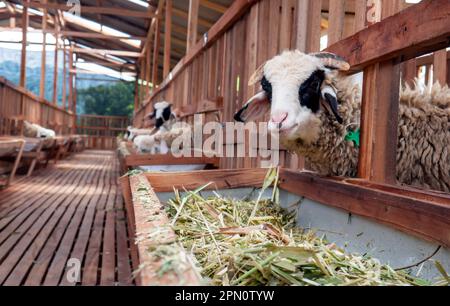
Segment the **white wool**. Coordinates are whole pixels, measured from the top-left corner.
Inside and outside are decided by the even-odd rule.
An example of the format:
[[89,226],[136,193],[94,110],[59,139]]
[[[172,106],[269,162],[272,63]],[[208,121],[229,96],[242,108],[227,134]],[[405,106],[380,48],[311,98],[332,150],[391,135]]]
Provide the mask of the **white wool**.
[[156,150],[156,143],[154,135],[140,135],[135,138],[133,142],[139,153],[148,153],[155,154]]
[[37,137],[40,138],[52,138],[56,137],[56,135],[55,131],[41,127],[38,127],[37,130]]

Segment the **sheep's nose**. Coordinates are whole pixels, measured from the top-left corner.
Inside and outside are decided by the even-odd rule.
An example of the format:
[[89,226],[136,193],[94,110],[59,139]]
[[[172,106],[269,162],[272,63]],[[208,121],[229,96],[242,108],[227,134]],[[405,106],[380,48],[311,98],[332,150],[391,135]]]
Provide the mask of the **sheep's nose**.
[[288,113],[281,113],[279,114],[273,115],[271,119],[271,122],[275,124],[280,128],[281,128],[283,122],[287,119],[288,115]]

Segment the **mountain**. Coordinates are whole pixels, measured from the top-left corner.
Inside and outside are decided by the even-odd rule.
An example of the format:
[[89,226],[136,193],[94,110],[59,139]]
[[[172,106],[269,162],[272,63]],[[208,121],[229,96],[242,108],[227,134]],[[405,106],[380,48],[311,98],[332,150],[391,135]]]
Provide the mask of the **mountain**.
[[[9,49],[0,47],[0,76],[4,77],[18,86],[20,75],[20,64],[21,54],[20,50]],[[26,84],[26,88],[38,96],[40,89],[41,67],[41,52],[31,51],[27,51]],[[102,85],[108,87],[117,83],[109,81],[117,79],[104,75],[85,75],[77,79],[76,86],[78,90],[85,89]],[[47,52],[46,61],[45,94],[45,98],[50,101],[53,99],[54,52]],[[58,104],[62,106],[63,71],[63,68],[58,68]],[[85,113],[84,101],[77,102],[77,113],[81,114]],[[62,54],[58,58],[58,67],[62,67],[63,63]]]

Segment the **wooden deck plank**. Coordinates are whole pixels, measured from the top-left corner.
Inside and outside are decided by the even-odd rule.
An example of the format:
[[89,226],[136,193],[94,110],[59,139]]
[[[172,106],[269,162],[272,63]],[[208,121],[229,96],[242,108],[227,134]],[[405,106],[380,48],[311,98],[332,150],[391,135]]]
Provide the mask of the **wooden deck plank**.
[[[95,209],[95,206],[99,198],[99,192],[101,188],[102,177],[105,175],[106,171],[102,171],[98,176],[92,179],[89,193],[91,196],[86,199],[77,211],[76,215],[69,226],[71,230],[66,232],[60,247],[56,253],[46,277],[44,284],[47,285],[58,285],[66,268],[66,262],[71,258],[75,258],[82,262],[84,258],[84,254],[78,254],[74,257],[72,251],[77,243],[81,238],[84,242],[86,237],[88,238],[90,233],[90,224],[84,222],[85,218],[88,213],[90,207]],[[65,279],[63,284],[70,285]],[[89,225],[88,229],[85,228]],[[87,230],[87,237],[86,233]]]
[[76,258],[80,260],[82,281],[84,285],[133,285],[132,268],[130,260],[127,225],[123,202],[118,187],[119,164],[113,151],[86,151],[39,172],[33,176],[25,179],[10,188],[0,192],[0,285],[74,285],[64,277],[69,259]]
[[[66,204],[67,208],[63,215],[61,212],[61,218],[57,220],[56,216],[52,216],[52,220],[47,223],[45,229],[42,230],[37,238],[27,252],[21,259],[14,270],[5,282],[5,285],[20,285],[31,266],[41,266],[46,267],[46,263],[50,260],[56,244],[61,236],[74,213],[75,210],[82,198],[83,189],[79,189],[82,191],[75,194],[78,196],[66,198]],[[29,281],[39,284],[42,277],[38,273],[34,272],[28,275]],[[93,174],[97,171],[98,166],[93,166],[90,170],[90,175],[83,177],[84,181],[80,180],[79,186],[84,185],[86,178]],[[34,271],[40,270],[37,267]]]

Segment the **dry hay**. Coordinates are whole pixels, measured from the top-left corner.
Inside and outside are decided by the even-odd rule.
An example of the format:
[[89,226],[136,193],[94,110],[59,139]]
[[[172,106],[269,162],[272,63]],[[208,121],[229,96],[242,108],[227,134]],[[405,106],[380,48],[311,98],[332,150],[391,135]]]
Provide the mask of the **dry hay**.
[[412,276],[404,271],[396,271],[391,267],[368,255],[351,254],[311,232],[305,232],[295,225],[295,213],[288,213],[278,206],[278,189],[274,187],[271,199],[262,199],[262,193],[270,186],[277,183],[277,170],[271,170],[267,176],[259,197],[256,201],[248,200],[226,199],[216,193],[213,197],[204,198],[200,193],[206,186],[193,191],[186,191],[183,197],[175,189],[175,197],[167,203],[167,211],[174,230],[178,236],[178,241],[196,260],[203,278],[211,285],[237,285],[242,286],[265,285],[359,285],[363,286],[374,285],[390,286],[397,285],[449,285],[450,279],[440,264],[436,261],[436,266],[444,277],[434,284]]

